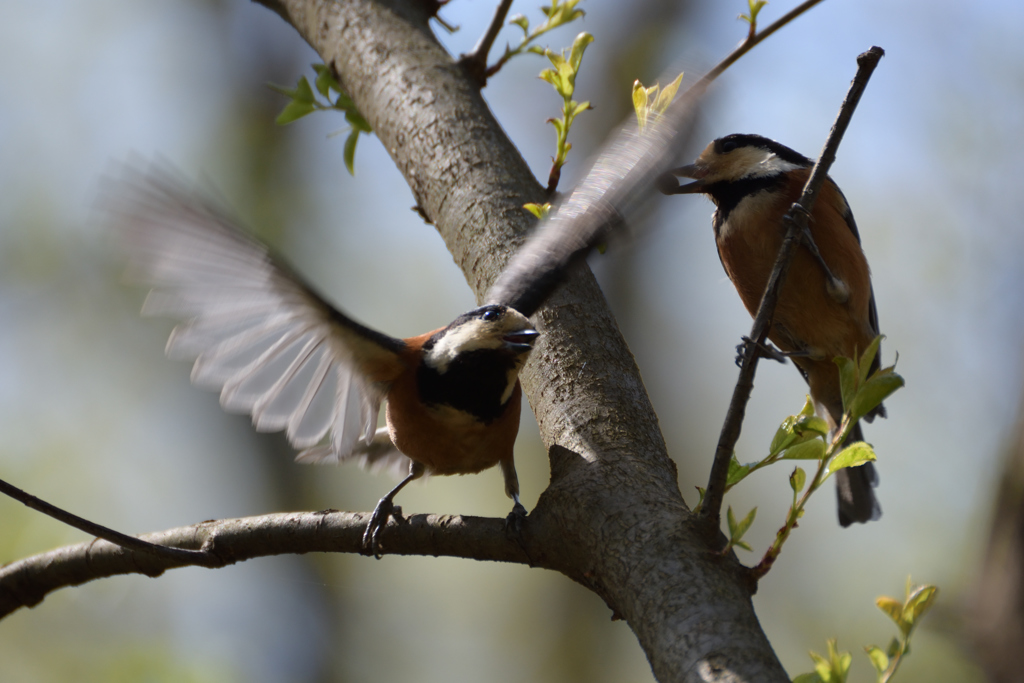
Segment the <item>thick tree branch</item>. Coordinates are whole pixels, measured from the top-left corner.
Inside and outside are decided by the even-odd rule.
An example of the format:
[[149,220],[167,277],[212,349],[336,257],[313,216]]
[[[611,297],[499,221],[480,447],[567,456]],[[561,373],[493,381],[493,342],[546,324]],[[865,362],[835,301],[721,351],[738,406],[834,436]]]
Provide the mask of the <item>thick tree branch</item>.
[[[760,629],[750,603],[750,590],[735,559],[710,552],[708,542],[692,521],[677,487],[675,466],[668,457],[656,417],[633,359],[590,272],[582,267],[533,317],[543,336],[522,377],[545,443],[551,445],[552,483],[528,519],[527,528],[539,536],[557,538],[537,560],[589,585],[634,629],[660,681],[700,681],[712,670],[764,681],[788,680]],[[531,221],[522,204],[543,201],[543,191],[480,97],[477,88],[427,30],[425,17],[416,17],[407,2],[266,0],[279,9],[334,70],[407,179],[417,201],[432,220],[476,294],[480,298],[522,242]]]

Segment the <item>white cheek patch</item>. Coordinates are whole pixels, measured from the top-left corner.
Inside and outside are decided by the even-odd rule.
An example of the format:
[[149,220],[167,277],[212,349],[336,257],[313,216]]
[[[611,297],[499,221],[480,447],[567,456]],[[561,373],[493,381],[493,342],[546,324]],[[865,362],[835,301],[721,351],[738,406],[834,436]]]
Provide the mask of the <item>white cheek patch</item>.
[[784,173],[802,166],[784,160],[769,150],[757,147],[743,147],[722,155],[716,155],[706,161],[712,170],[704,180],[708,183],[720,181],[735,181],[743,179],[764,177]]
[[758,165],[747,177],[758,177],[774,175],[787,172],[802,167],[798,165],[784,160],[774,154],[770,153],[768,157],[761,161]]
[[482,321],[473,319],[445,333],[428,352],[425,358],[425,362],[443,374],[447,371],[450,364],[459,354],[473,350],[486,349],[498,349],[502,344],[502,340],[492,334],[485,328],[486,324]]

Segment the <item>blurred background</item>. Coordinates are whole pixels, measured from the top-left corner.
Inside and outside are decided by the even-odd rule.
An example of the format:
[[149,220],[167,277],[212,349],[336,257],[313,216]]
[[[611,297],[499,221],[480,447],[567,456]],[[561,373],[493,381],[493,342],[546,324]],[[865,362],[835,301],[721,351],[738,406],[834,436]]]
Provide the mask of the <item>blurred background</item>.
[[[144,292],[120,284],[120,263],[94,205],[102,177],[133,155],[164,158],[217,191],[256,232],[279,247],[338,306],[372,327],[403,337],[438,327],[473,305],[473,297],[435,231],[410,210],[414,200],[376,138],[361,138],[353,178],[342,163],[343,117],[320,113],[281,129],[272,122],[286,101],[264,84],[293,85],[318,59],[292,29],[266,9],[240,0],[200,1],[6,1],[0,35],[0,477],[87,518],[133,534],[218,518],[327,507],[368,511],[393,482],[348,468],[298,467],[281,436],[255,434],[247,417],[222,413],[216,395],[188,385],[189,365],[162,357],[171,321],[139,318]],[[960,618],[985,547],[995,489],[1018,410],[1024,325],[1020,173],[1024,95],[1024,44],[1016,38],[1024,7],[1010,2],[827,0],[731,68],[717,84],[690,158],[715,136],[759,132],[812,156],[820,150],[855,68],[855,56],[873,44],[886,50],[831,171],[853,206],[873,272],[887,364],[898,358],[908,386],[888,401],[889,417],[866,429],[880,457],[882,521],[840,532],[830,489],[819,495],[754,599],[761,623],[791,675],[811,669],[807,649],[823,652],[828,636],[855,654],[852,681],[874,680],[862,645],[889,643],[895,628],[873,604],[878,594],[901,596],[906,578],[940,585],[939,612],[919,633],[902,680],[977,681]],[[0,622],[0,679],[7,681],[651,681],[650,669],[631,632],[597,597],[553,572],[451,559],[331,556],[266,558],[222,570],[178,569],[158,579],[120,577],[65,590]],[[632,244],[592,260],[643,372],[690,506],[706,474],[736,373],[733,348],[751,324],[716,257],[706,199],[674,196],[653,206],[648,227]],[[632,80],[651,84],[669,68],[698,75],[743,39],[745,3],[585,0],[586,19],[539,41],[561,49],[582,29],[597,36],[585,57],[576,97],[597,107],[579,118],[561,188],[570,188],[609,129],[629,113]],[[531,54],[512,61],[485,89],[486,99],[539,178],[547,179],[560,99],[537,75],[547,61]],[[794,368],[763,363],[737,455],[744,462],[760,457],[781,418],[800,409],[806,389]],[[435,478],[402,493],[406,511],[503,516],[509,507],[496,469],[475,477]],[[83,539],[82,533],[0,498],[0,564]],[[789,498],[787,466],[760,473],[726,499],[741,514],[758,505],[758,519],[746,538],[761,553],[781,523]],[[454,54],[470,50],[492,15],[495,0],[452,0],[441,15],[461,30],[438,35]],[[517,445],[517,463],[528,508],[547,484],[548,467],[533,421],[526,418]],[[775,0],[760,15],[765,26],[796,3]],[[540,1],[519,0],[511,9],[541,22]],[[502,33],[496,48],[520,38],[515,27]]]

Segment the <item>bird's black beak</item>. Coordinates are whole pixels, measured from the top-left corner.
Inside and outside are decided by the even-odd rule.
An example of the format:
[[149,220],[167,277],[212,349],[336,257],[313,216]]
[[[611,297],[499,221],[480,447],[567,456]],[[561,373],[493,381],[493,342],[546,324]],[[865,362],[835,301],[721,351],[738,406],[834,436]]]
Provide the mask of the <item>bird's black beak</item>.
[[519,351],[526,351],[532,349],[533,344],[540,335],[539,331],[529,328],[520,330],[507,334],[502,338],[505,344]]
[[[707,170],[693,163],[676,169],[671,170],[659,177],[657,184],[658,190],[667,195],[699,193],[703,191],[704,184],[702,179]],[[680,177],[695,179],[695,182],[682,185],[676,180],[675,176]]]

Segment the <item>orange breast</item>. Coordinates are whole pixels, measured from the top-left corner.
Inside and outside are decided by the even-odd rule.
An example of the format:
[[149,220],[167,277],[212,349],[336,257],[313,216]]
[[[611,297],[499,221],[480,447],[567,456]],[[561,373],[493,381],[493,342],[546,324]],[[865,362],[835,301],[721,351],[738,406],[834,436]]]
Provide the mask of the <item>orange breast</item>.
[[[870,281],[867,263],[859,243],[841,213],[845,203],[833,184],[828,180],[819,195],[810,222],[810,230],[822,256],[835,276],[844,281],[850,289],[850,299],[845,303],[838,303],[827,294],[825,274],[806,248],[798,248],[780,295],[769,338],[784,351],[808,351],[813,358],[830,361],[835,356],[853,356],[856,350],[862,351],[874,336],[869,321]],[[809,171],[797,171],[783,193],[768,201],[766,193],[758,206],[744,209],[743,203],[729,214],[728,229],[723,231],[717,244],[727,272],[751,315],[755,315],[772,269],[785,229],[780,219],[798,196]]]
[[416,370],[419,360],[419,349],[430,334],[408,340],[410,371],[404,372],[393,384],[387,396],[387,421],[392,440],[403,453],[426,466],[431,474],[446,475],[475,473],[491,467],[503,460],[511,461],[521,413],[521,387],[517,382],[502,415],[488,424],[484,424],[466,413],[447,407],[427,407],[419,399],[416,383]]

